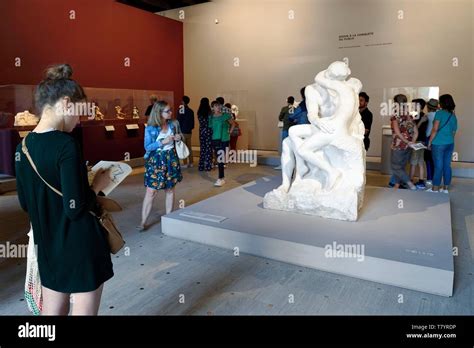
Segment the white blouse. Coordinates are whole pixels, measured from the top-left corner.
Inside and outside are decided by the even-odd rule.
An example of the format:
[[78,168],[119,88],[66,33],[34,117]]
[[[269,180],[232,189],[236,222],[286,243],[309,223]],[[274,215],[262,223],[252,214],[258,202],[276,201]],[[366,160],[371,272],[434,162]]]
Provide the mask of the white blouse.
[[[172,135],[173,135],[173,133],[171,128],[168,124],[168,129],[166,133],[163,133],[163,131],[160,132],[157,138],[160,142],[164,140],[166,138]],[[174,148],[174,141],[171,142],[165,145],[160,149],[162,150],[170,150]]]

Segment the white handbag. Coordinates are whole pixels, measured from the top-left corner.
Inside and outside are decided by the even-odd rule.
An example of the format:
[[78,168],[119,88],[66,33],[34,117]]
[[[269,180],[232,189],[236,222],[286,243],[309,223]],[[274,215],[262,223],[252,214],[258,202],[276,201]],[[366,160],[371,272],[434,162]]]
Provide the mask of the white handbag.
[[179,159],[183,160],[189,157],[190,155],[190,151],[184,142],[180,140],[175,142],[176,151]]

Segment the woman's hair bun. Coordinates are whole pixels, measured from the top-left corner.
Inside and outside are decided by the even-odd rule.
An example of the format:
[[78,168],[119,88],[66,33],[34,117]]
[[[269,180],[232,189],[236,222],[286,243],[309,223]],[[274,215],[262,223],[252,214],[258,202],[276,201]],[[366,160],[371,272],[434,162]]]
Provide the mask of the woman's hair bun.
[[72,74],[72,67],[68,64],[58,64],[60,65],[56,65],[49,67],[46,71],[46,78],[52,80],[67,79],[71,78]]

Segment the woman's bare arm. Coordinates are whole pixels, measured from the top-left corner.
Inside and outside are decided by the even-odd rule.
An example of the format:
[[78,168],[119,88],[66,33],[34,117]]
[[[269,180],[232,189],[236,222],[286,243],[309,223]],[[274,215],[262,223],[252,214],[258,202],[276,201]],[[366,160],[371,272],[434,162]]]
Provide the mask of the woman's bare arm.
[[431,146],[432,142],[436,136],[437,133],[439,128],[440,122],[441,121],[435,120],[433,126],[429,141],[429,146]]

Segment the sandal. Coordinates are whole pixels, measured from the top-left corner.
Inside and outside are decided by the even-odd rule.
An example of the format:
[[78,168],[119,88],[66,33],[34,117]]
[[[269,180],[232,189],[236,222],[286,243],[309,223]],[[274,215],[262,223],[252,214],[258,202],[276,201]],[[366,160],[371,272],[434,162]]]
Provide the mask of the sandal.
[[142,232],[146,231],[146,226],[144,225],[138,225],[140,226],[136,226],[136,229],[139,231],[137,232]]

